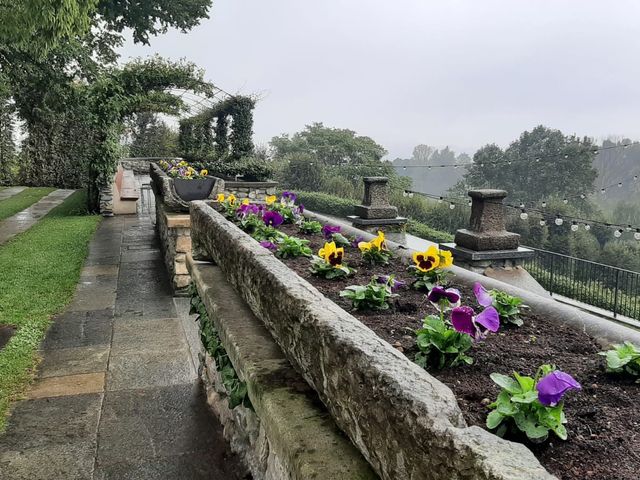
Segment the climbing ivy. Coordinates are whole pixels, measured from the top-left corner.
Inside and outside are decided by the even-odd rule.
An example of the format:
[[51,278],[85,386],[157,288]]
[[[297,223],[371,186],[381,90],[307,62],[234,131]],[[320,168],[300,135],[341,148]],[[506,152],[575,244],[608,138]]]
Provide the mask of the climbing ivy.
[[224,386],[228,394],[229,408],[232,409],[240,405],[253,409],[248,395],[246,383],[241,381],[238,376],[221,341],[218,333],[206,310],[204,303],[198,293],[194,284],[191,284],[189,292],[191,296],[190,305],[190,314],[197,314],[196,321],[200,320],[200,335],[202,343],[209,354],[215,361],[217,371],[219,372]]
[[[191,161],[211,161],[234,162],[253,153],[254,147],[252,138],[253,132],[253,110],[255,106],[255,100],[251,98],[242,96],[233,96],[194,116],[181,120],[179,144],[182,156]],[[229,134],[229,126],[231,122],[231,131]]]

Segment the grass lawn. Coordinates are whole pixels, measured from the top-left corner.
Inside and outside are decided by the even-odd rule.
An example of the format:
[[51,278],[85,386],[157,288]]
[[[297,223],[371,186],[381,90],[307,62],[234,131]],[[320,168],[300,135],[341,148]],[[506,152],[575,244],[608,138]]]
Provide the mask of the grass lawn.
[[55,190],[55,188],[43,187],[33,187],[24,190],[16,195],[0,201],[0,220],[3,220],[27,208],[48,194]]
[[86,215],[86,192],[80,191],[73,194],[30,229],[14,238],[0,248],[0,324],[9,324],[18,327],[16,332],[4,349],[0,351],[0,432],[5,428],[6,415],[10,402],[19,397],[32,378],[37,362],[37,351],[49,325],[51,316],[62,311],[73,295],[88,249],[88,245],[102,217]]

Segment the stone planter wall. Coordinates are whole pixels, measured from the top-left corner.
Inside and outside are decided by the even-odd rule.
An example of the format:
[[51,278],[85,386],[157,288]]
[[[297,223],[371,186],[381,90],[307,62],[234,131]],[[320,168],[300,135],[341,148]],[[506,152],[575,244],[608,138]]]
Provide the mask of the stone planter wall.
[[262,321],[287,358],[317,394],[337,424],[346,434],[381,478],[390,480],[417,479],[445,479],[528,480],[553,478],[525,446],[503,440],[480,428],[467,426],[451,390],[405,357],[351,315],[329,300],[252,239],[203,202],[192,202],[191,207],[192,237],[194,250],[214,261],[226,278],[247,303],[257,318]]
[[246,383],[249,398],[253,408],[241,406],[229,409],[228,395],[214,361],[205,351],[201,343],[197,324],[190,319],[186,319],[185,327],[192,355],[196,354],[202,381],[206,387],[208,403],[223,424],[225,437],[251,473],[254,480],[302,480],[315,479],[348,480],[375,480],[377,477],[360,453],[340,432],[313,392],[287,360],[265,327],[252,313],[249,307],[226,280],[220,268],[208,263],[196,262],[188,256],[188,266],[201,299],[239,378]]
[[241,199],[248,198],[253,201],[264,202],[265,197],[271,195],[275,195],[278,182],[256,182],[234,181],[225,181],[224,186],[224,194],[232,194]]
[[190,218],[188,214],[181,213],[167,212],[166,207],[161,198],[156,197],[156,227],[159,237],[164,260],[175,295],[184,295],[191,281],[191,278],[187,268],[186,261],[187,254],[191,251]]

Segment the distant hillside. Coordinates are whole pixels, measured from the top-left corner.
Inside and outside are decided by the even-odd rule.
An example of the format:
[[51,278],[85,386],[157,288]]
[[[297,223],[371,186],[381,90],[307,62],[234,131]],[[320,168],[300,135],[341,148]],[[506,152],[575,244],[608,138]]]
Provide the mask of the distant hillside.
[[441,150],[425,145],[418,145],[413,152],[412,158],[408,159],[397,158],[392,163],[398,175],[412,178],[413,190],[436,195],[443,195],[460,180],[466,172],[466,168],[428,168],[428,166],[458,164],[471,164],[471,158],[465,154],[458,155],[447,147]]
[[[610,207],[620,201],[631,203],[637,203],[640,209],[640,180],[634,180],[634,176],[640,177],[640,145],[632,145],[626,148],[613,148],[601,151],[596,157],[593,164],[599,174],[596,184],[597,189],[606,188],[605,194],[598,193],[592,197],[595,202],[605,207]],[[616,142],[604,141],[602,147],[606,148],[612,146],[631,143],[630,139],[624,139]],[[622,182],[621,187],[617,186],[617,182]]]

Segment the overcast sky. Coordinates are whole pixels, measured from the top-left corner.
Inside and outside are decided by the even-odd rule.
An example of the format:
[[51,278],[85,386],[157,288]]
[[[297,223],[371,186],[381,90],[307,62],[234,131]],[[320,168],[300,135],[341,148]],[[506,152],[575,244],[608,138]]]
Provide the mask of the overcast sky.
[[472,153],[477,147],[493,142],[505,146],[526,129],[542,124],[571,133],[600,137],[624,135],[640,140],[640,0],[215,0],[208,20],[187,34],[174,31],[152,40],[150,48],[129,44],[122,51],[124,59],[156,53],[173,59],[186,58],[206,69],[206,78],[231,93],[262,94],[255,112],[256,142],[265,143],[273,136],[297,131],[318,120],[329,126],[353,129],[376,140],[388,149],[390,158],[409,156],[414,146],[421,143]]

